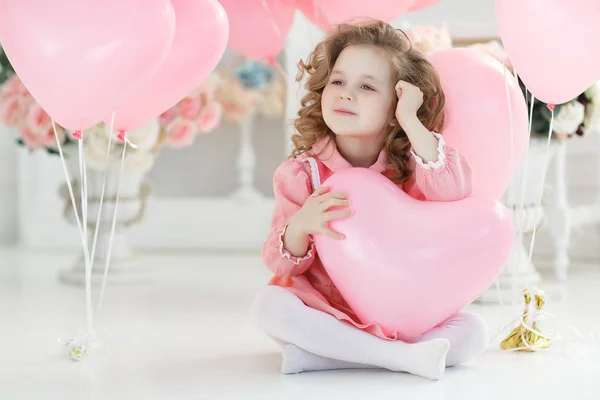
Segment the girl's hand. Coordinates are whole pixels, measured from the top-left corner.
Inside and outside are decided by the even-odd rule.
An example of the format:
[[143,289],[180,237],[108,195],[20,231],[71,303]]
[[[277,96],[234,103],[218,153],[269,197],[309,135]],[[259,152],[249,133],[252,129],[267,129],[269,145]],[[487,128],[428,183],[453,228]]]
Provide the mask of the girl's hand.
[[[353,210],[348,208],[350,204],[346,194],[338,192],[331,192],[328,187],[320,187],[306,200],[302,208],[295,213],[291,218],[288,225],[289,229],[304,235],[316,234],[320,233],[331,237],[335,239],[344,239],[343,235],[330,229],[328,225],[328,221],[348,217],[353,214]],[[334,207],[339,207],[339,209],[333,210],[329,210]]]
[[395,87],[396,93],[398,97],[398,101],[395,113],[395,116],[401,126],[408,121],[415,118],[419,109],[423,103],[423,93],[418,87],[404,81],[399,81]]

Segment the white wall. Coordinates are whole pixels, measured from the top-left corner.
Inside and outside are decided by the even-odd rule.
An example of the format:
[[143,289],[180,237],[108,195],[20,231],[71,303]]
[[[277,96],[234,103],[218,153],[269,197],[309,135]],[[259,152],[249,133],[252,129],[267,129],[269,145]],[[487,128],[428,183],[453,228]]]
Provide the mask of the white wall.
[[446,23],[454,37],[466,37],[479,36],[484,37],[497,36],[494,6],[494,0],[442,0],[434,5],[425,9],[405,15],[393,22],[396,25],[403,21],[418,25],[429,24],[437,24]]

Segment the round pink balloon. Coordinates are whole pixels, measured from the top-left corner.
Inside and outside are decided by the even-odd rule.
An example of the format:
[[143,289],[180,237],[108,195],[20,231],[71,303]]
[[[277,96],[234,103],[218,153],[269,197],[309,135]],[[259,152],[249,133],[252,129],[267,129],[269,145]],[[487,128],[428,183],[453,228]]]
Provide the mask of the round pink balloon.
[[[115,109],[115,129],[125,131],[135,129],[168,109],[195,89],[200,86],[217,65],[225,50],[228,36],[228,21],[224,9],[217,0],[171,0],[176,13],[176,30],[174,42],[167,57],[158,70],[141,88],[125,99],[122,105]],[[105,122],[110,123],[111,116],[105,114]]]
[[70,130],[83,130],[97,123],[117,104],[119,100],[138,87],[158,68],[167,55],[175,34],[175,15],[170,0],[29,0],[3,0],[0,15],[0,40],[11,63],[23,83],[40,105],[58,123]]
[[314,0],[314,3],[329,25],[335,25],[346,22],[350,22],[353,20],[359,20],[364,18],[381,20],[387,22],[391,21],[409,10],[416,0]]
[[314,0],[297,0],[297,6],[300,11],[314,24],[322,30],[327,31],[331,29],[331,26],[326,19],[315,2]]
[[230,29],[228,47],[245,56],[257,59],[270,59],[276,56],[284,46],[287,35],[292,25],[296,0],[219,0],[225,9],[229,20]]
[[320,259],[333,282],[363,324],[378,323],[388,335],[395,333],[403,340],[411,342],[416,340],[425,332],[447,319],[481,295],[494,281],[502,270],[513,244],[513,216],[499,201],[484,197],[470,197],[456,202],[431,202],[415,200],[384,176],[364,168],[350,168],[336,173],[323,183],[335,190],[348,192],[355,214],[349,218],[332,221],[329,226],[347,236],[344,240],[336,240],[323,235],[315,235],[314,239]]
[[496,0],[496,13],[499,32],[504,46],[517,72],[529,90],[539,99],[546,103],[559,104],[567,102],[575,98],[600,78],[600,53],[594,49],[600,48],[600,1],[594,0]]
[[[503,195],[519,166],[529,143],[528,115],[524,96],[514,76],[496,59],[478,50],[463,48],[454,48],[435,52],[428,57],[439,74],[446,99],[446,125],[442,133],[446,142],[460,151],[468,161],[475,174],[473,194],[499,198]],[[511,113],[513,123],[511,140]],[[507,96],[507,84],[510,103]]]
[[412,5],[408,11],[411,12],[423,9],[427,7],[429,7],[439,2],[439,0],[416,0]]

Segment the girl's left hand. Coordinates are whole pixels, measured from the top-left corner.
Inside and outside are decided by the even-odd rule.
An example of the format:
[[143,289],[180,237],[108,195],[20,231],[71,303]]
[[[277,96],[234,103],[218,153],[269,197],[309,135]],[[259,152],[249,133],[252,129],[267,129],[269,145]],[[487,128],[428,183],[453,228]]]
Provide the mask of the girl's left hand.
[[399,81],[395,87],[396,93],[398,97],[398,101],[395,113],[395,116],[401,126],[406,119],[416,118],[417,112],[423,103],[423,93],[418,87],[404,81]]

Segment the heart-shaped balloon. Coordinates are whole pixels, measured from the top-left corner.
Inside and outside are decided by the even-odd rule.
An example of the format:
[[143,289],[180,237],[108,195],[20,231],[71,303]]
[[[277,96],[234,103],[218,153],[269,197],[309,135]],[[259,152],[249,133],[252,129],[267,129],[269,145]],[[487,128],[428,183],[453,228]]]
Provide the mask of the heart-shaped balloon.
[[137,88],[156,71],[167,55],[175,34],[175,14],[170,0],[3,0],[0,4],[0,40],[8,58],[24,85],[47,113],[59,124],[70,130],[82,130],[94,125],[112,110],[121,98]]
[[[125,100],[121,106],[115,109],[115,129],[123,131],[131,130],[139,127],[171,107],[202,84],[202,83],[214,69],[223,55],[227,44],[229,28],[227,16],[221,4],[216,0],[171,0],[175,11],[176,19],[176,29],[175,38],[167,57],[158,70],[144,85]],[[107,115],[104,119],[107,123],[111,121],[111,116]]]
[[363,324],[378,323],[386,334],[397,333],[402,340],[415,341],[424,333],[450,317],[479,296],[490,286],[502,270],[513,244],[513,221],[511,213],[499,202],[491,198],[470,197],[456,202],[432,202],[415,200],[384,176],[367,169],[351,168],[337,172],[322,184],[347,193],[355,214],[349,218],[331,221],[331,228],[344,234],[345,240],[336,240],[323,235],[315,235],[314,239],[320,259],[333,282]]
[[475,176],[473,194],[480,196],[491,196],[498,199],[503,195],[520,165],[529,144],[528,114],[525,99],[517,81],[501,62],[482,51],[466,48],[451,48],[438,51],[429,55],[429,59],[439,75],[445,96],[446,104],[445,110],[446,122],[443,132],[446,143],[455,148],[468,160]]

